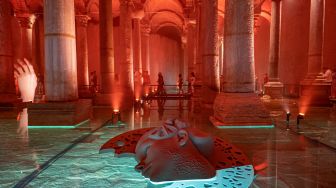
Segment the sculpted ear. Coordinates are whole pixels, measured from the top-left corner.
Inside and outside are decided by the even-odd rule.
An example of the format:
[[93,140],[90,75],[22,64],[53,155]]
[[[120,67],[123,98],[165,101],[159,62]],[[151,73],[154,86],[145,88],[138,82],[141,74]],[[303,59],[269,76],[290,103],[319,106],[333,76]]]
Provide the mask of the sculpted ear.
[[189,137],[187,131],[186,131],[182,129],[183,130],[179,130],[178,133],[178,140],[179,144],[181,147],[185,145],[189,139]]

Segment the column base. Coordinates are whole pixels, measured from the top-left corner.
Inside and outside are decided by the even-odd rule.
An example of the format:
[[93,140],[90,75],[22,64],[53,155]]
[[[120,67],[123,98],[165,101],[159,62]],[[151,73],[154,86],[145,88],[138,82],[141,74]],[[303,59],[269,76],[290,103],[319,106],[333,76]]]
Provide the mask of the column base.
[[269,82],[264,85],[265,94],[270,96],[272,98],[276,99],[283,98],[283,91],[284,85],[280,82]]
[[93,98],[95,94],[96,93],[91,92],[89,89],[85,88],[86,89],[79,89],[78,93],[79,97],[79,98],[84,99]]
[[133,106],[133,104],[134,100],[132,96],[124,96],[126,95],[122,92],[117,92],[115,93],[108,93],[104,94],[98,93],[94,98],[94,102],[93,102],[95,106],[109,106],[114,109],[122,110],[127,109]]
[[216,98],[214,105],[214,116],[210,117],[210,121],[218,128],[271,128],[275,126],[270,116],[269,112],[263,105],[259,97],[254,93],[220,93]]
[[307,80],[303,80],[300,84],[300,100],[299,104],[302,106],[331,106],[331,104],[329,100],[329,98],[331,94],[331,83],[327,82],[322,79],[305,79]]
[[53,102],[37,103],[33,103],[28,105],[28,120],[29,126],[56,126],[54,127],[61,126],[66,126],[70,127],[75,126],[81,123],[90,119],[92,115],[92,100],[88,99],[79,99],[81,100],[70,102]]
[[0,107],[15,107],[17,103],[21,101],[16,95],[17,94],[0,94]]

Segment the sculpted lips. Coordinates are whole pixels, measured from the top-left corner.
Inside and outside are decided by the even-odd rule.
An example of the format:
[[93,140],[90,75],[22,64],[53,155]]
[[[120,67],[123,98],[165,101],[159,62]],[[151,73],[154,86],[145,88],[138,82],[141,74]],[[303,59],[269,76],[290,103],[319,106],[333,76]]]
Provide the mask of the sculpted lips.
[[144,161],[145,160],[141,160],[138,164],[138,165],[135,166],[136,171],[141,172],[143,176],[148,177],[148,173],[149,175],[148,171],[152,165],[151,163],[146,164]]

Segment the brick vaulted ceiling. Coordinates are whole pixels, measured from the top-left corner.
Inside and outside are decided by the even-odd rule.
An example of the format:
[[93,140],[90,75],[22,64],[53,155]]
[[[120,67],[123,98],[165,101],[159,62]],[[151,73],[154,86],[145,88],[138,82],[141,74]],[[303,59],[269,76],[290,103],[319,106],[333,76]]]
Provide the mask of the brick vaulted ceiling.
[[[143,8],[145,14],[144,18],[150,23],[153,32],[157,31],[163,27],[170,27],[177,29],[177,31],[181,32],[186,22],[191,19],[195,19],[195,7],[198,1],[199,0],[129,0],[133,3],[135,8]],[[13,7],[14,13],[19,14],[29,13],[38,14],[42,14],[43,10],[43,0],[9,0]],[[75,0],[76,14],[87,14],[94,20],[98,21],[99,17],[99,0]],[[257,23],[260,16],[269,17],[270,13],[270,0],[255,0],[255,24],[257,28],[258,23]],[[218,0],[219,30],[220,34],[222,31],[225,6],[225,0]],[[115,17],[119,16],[119,10],[120,0],[112,0],[113,4],[113,13]]]

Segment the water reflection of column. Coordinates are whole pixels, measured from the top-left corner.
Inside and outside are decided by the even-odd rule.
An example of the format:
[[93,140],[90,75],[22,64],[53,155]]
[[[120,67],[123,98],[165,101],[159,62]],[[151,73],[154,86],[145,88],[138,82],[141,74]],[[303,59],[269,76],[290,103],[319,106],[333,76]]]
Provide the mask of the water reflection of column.
[[75,23],[74,0],[45,0],[44,3],[45,29],[45,73],[45,85],[46,101],[66,101],[78,99],[77,78],[76,51]]
[[[0,98],[0,102],[8,102],[12,101],[14,102],[16,98],[14,86],[13,71],[13,55],[12,42],[11,19],[11,9],[10,5],[8,1],[0,1],[0,57],[0,93],[1,97]],[[5,95],[7,97],[2,97]]]
[[254,52],[254,30],[253,25],[254,21],[253,0],[241,0],[239,1],[227,1],[225,6],[224,37],[224,49],[225,67],[223,88],[225,92],[254,92],[255,87]]

